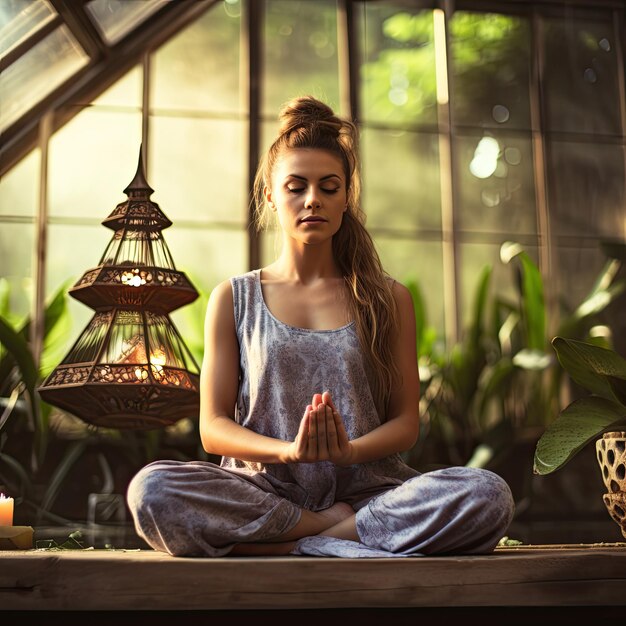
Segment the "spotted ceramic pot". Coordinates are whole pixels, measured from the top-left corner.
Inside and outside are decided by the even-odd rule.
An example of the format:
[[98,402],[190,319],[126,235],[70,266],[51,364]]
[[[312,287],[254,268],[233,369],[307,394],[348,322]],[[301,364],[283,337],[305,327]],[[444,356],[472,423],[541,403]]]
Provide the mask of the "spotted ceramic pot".
[[602,498],[612,519],[620,526],[622,533],[626,538],[626,432],[610,432],[604,434],[602,438],[596,442],[597,457],[601,470],[604,483],[608,491]]

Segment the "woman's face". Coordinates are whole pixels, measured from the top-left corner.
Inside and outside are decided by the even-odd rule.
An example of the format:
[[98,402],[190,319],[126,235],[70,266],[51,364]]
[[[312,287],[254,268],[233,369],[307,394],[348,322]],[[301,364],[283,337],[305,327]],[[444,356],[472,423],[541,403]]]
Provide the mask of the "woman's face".
[[347,207],[347,196],[345,175],[342,160],[330,152],[318,149],[294,149],[285,152],[277,159],[271,178],[271,189],[266,188],[265,193],[270,208],[277,213],[277,217],[284,234],[303,243],[313,244],[331,239],[341,225],[343,214]]

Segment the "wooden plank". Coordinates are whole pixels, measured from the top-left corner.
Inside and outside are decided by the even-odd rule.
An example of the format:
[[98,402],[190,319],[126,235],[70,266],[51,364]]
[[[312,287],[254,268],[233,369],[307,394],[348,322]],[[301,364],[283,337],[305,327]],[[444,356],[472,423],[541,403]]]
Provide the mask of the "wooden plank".
[[626,547],[571,548],[556,550],[544,548],[501,550],[491,556],[421,557],[402,559],[342,559],[301,557],[193,559],[175,558],[148,550],[138,552],[97,550],[75,551],[20,551],[0,553],[0,605],[5,610],[168,610],[317,609],[366,607],[587,606],[607,606],[626,605]]

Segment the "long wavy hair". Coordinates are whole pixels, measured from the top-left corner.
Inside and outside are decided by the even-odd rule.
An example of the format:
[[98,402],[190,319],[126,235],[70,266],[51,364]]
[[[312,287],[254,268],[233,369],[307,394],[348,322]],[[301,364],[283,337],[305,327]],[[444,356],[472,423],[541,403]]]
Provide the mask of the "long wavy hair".
[[397,309],[391,288],[392,282],[384,270],[372,239],[365,227],[365,215],[360,204],[360,172],[358,150],[358,129],[351,121],[338,117],[329,106],[310,96],[296,97],[284,105],[280,112],[280,129],[276,139],[261,160],[256,175],[254,190],[257,229],[262,230],[270,224],[272,213],[267,205],[264,192],[265,187],[271,187],[271,177],[277,160],[284,151],[303,148],[322,149],[340,158],[344,167],[347,195],[347,209],[344,213],[341,226],[333,238],[332,246],[334,258],[348,286],[348,311],[355,324],[358,337],[368,365],[368,375],[374,401],[380,417],[385,420],[390,393],[399,381],[399,370],[393,359],[392,348],[397,327]]

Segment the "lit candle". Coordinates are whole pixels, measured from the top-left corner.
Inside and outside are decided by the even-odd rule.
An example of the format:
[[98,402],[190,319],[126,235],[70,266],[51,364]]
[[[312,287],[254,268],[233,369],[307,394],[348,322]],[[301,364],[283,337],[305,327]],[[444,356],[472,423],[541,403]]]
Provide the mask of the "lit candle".
[[167,360],[165,351],[161,349],[157,349],[157,350],[151,353],[151,366],[153,375],[156,380],[160,380],[164,377],[165,373],[163,370],[163,366],[167,364]]
[[4,494],[0,493],[0,526],[13,526],[13,517],[14,503],[13,498],[5,497]]

